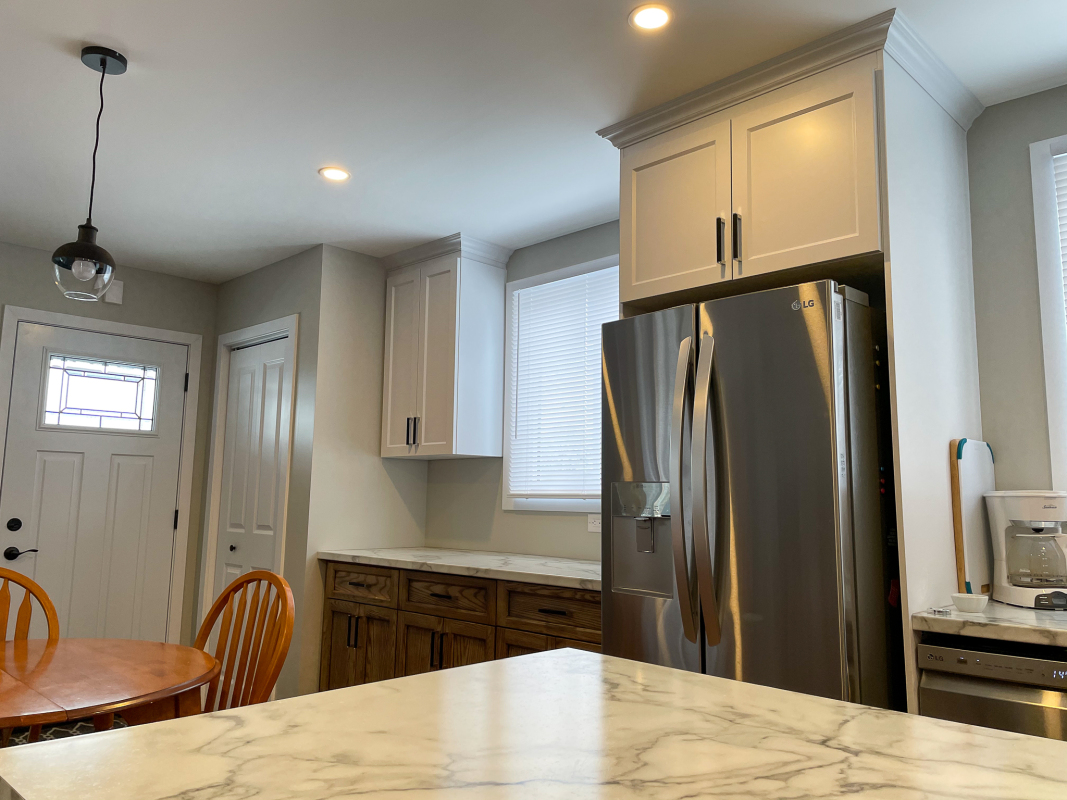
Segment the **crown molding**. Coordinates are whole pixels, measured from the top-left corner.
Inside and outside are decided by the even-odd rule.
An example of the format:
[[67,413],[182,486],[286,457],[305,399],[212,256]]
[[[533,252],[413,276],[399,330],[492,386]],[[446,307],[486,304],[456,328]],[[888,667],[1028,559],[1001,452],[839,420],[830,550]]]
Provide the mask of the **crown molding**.
[[985,108],[975,95],[966,88],[944,63],[917,34],[908,20],[898,11],[890,27],[884,50],[966,131]]
[[387,269],[396,269],[452,253],[459,252],[463,257],[501,268],[505,268],[513,250],[460,233],[456,233],[449,236],[413,247],[385,257],[382,260]]
[[862,56],[885,49],[966,129],[982,109],[981,105],[940,60],[918,37],[912,28],[894,8],[880,14],[649,110],[597,131],[603,137],[620,149]]

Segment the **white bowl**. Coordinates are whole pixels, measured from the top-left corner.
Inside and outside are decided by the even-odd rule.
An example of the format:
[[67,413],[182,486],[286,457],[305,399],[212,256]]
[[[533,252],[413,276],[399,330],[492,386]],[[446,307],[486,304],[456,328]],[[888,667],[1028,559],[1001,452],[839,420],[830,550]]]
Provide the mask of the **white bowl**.
[[952,600],[957,609],[962,612],[977,613],[983,611],[987,604],[989,599],[988,595],[978,594],[951,594]]

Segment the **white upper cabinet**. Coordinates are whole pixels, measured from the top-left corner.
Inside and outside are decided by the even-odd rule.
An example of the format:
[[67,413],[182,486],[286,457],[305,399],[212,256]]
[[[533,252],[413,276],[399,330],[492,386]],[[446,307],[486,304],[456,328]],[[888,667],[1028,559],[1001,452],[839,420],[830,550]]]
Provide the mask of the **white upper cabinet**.
[[727,222],[731,211],[730,117],[721,114],[680,127],[626,149],[622,156],[620,195],[622,212],[620,216],[620,300],[625,301],[713,283],[732,277],[729,255],[730,240]]
[[684,119],[692,96],[676,101],[677,112],[654,110],[602,132],[622,147],[620,195],[620,299],[625,302],[706,286],[727,280],[881,251],[876,114],[874,83],[880,56],[871,53],[796,80],[781,80],[771,91],[745,93],[732,84],[721,89],[723,109],[650,136],[647,129],[661,123],[656,116],[676,113]]
[[442,458],[474,456],[498,456],[502,455],[505,263],[511,251],[457,235],[389,257],[387,264],[398,265],[388,273],[381,453],[382,457]]
[[874,74],[877,58],[872,54],[755,98],[732,109],[733,201],[740,247],[733,276],[742,277],[880,251],[877,151],[875,128]]

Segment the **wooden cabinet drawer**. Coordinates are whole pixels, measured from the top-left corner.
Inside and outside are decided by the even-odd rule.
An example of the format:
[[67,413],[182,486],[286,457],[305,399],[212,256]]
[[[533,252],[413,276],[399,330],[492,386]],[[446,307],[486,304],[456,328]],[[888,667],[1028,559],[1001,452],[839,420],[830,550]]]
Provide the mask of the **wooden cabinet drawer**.
[[387,569],[363,565],[350,565],[331,561],[327,566],[326,593],[328,598],[350,600],[393,608],[397,606],[398,570]]
[[599,643],[601,639],[601,615],[600,592],[513,582],[498,581],[498,624],[502,627],[516,629],[588,642]]
[[500,659],[568,647],[591,652],[601,653],[601,647],[597,644],[558,637],[504,628],[496,628],[496,658]]
[[410,571],[402,571],[400,575],[400,609],[408,611],[494,626],[496,617],[496,599],[493,591],[494,581],[479,578]]

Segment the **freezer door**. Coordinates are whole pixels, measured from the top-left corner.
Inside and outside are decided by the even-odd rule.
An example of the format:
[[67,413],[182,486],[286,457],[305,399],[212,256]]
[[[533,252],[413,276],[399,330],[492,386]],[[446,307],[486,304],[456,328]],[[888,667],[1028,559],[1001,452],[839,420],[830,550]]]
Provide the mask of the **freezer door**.
[[[695,576],[686,574],[692,567],[691,501],[685,492],[680,501],[671,494],[672,432],[676,439],[675,455],[680,456],[676,474],[687,488],[692,395],[692,368],[695,361],[695,308],[687,306],[606,324],[603,329],[602,442],[602,647],[605,654],[700,672],[699,617],[692,622],[693,642],[688,639],[679,596],[672,524],[683,523],[679,530],[686,561],[681,571],[683,582],[695,588]],[[680,419],[674,414],[676,389],[681,385]],[[685,372],[681,383],[677,380],[680,361]],[[682,424],[673,432],[672,419]],[[687,358],[684,343],[693,357]]]
[[839,391],[843,355],[832,318],[841,299],[828,281],[722,299],[698,306],[698,339],[714,342],[708,413],[705,505],[709,516],[711,566],[722,638],[706,649],[706,673],[832,698],[848,697],[845,661],[845,596],[852,590],[842,582],[840,516],[847,513],[847,497],[837,471],[847,474]]

